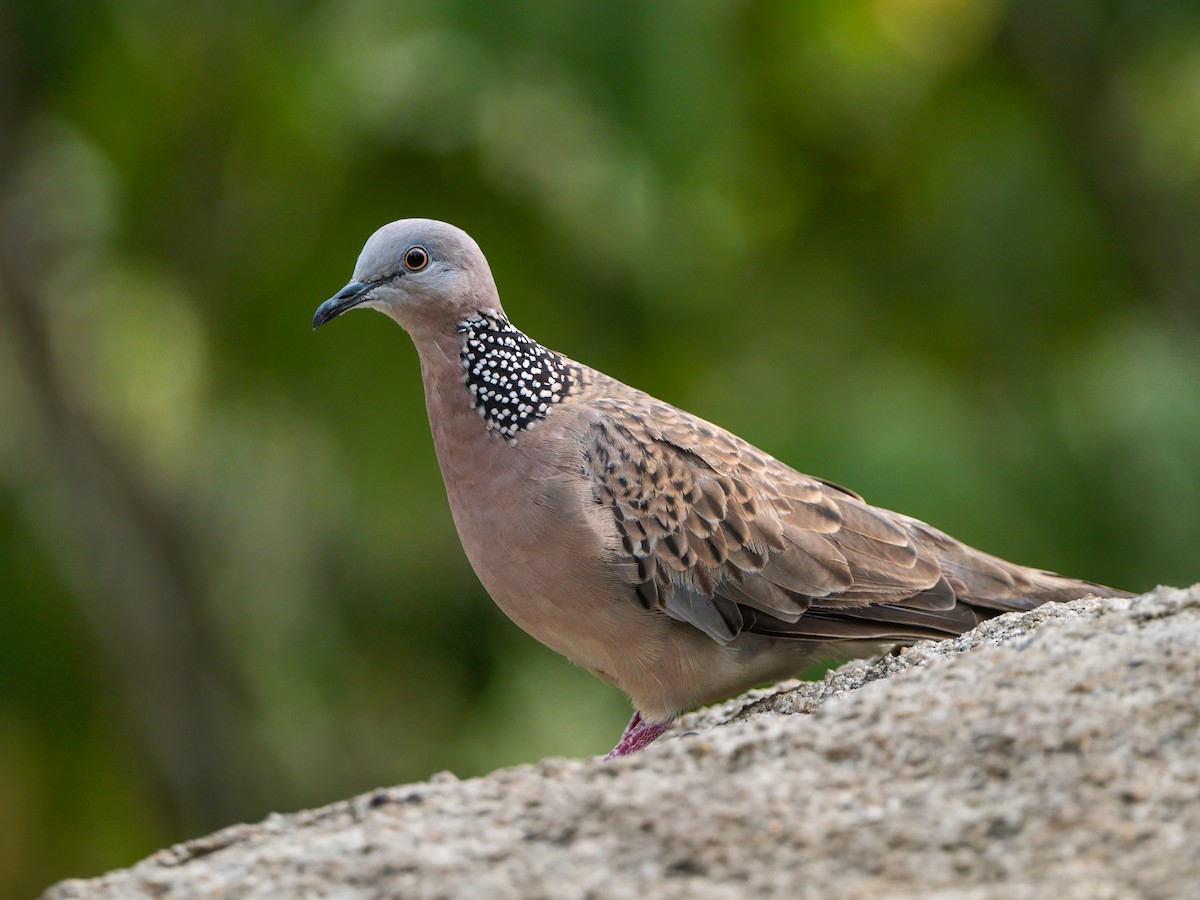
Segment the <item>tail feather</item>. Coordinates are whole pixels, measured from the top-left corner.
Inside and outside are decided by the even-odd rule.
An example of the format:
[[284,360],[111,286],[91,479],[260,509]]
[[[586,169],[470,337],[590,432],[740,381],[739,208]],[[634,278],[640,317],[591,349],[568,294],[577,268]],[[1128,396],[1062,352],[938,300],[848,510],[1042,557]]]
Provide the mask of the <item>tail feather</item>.
[[1008,612],[1026,612],[1048,602],[1065,602],[1091,595],[1116,598],[1134,596],[1128,592],[1089,581],[1064,577],[1052,572],[1021,566],[975,549],[918,520],[895,515],[925,548],[925,557],[938,566],[942,573],[936,584],[917,592],[880,592],[875,602],[865,602],[857,595],[848,603],[846,594],[834,593],[818,598],[804,598],[809,608],[790,622],[777,617],[758,604],[752,609],[739,597],[731,598],[742,612],[743,630],[795,640],[913,643],[923,639],[943,640],[970,630],[983,621]]
[[1105,597],[1131,597],[1131,593],[1093,582],[1065,577],[1053,572],[1018,565],[971,547],[918,520],[909,519],[908,524],[933,546],[944,573],[960,603],[965,603],[980,610],[984,618],[1011,611],[1027,611],[1048,602],[1061,602],[1079,599],[1090,594]]

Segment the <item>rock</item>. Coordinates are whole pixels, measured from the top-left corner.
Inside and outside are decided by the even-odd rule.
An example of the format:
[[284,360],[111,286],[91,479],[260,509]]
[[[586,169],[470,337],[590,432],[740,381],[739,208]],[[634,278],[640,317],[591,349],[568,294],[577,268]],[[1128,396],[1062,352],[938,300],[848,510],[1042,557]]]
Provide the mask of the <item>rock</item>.
[[1200,881],[1200,585],[1186,591],[1164,588],[1132,600],[1083,600],[1000,617],[953,641],[921,644],[896,656],[847,665],[816,683],[788,682],[683,718],[675,736],[621,761],[550,759],[464,782],[445,772],[424,783],[379,790],[332,806],[233,827],[160,852],[133,866],[90,881],[68,880],[48,889],[44,898],[209,897],[819,897],[1062,897],[1193,896]]

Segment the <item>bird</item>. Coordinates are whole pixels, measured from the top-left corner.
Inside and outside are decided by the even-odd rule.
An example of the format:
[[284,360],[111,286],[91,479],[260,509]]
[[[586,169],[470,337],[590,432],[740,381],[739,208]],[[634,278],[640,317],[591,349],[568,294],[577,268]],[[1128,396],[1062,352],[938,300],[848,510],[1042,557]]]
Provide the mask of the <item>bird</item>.
[[925,640],[950,639],[997,615],[1087,596],[1131,596],[1123,591],[1012,563],[972,548],[918,519],[870,505],[856,492],[824,479],[803,474],[732,433],[542,345],[514,326],[503,309],[489,264],[475,240],[452,224],[414,217],[385,224],[366,240],[348,284],[316,309],[313,329],[354,308],[375,309],[399,323],[416,346],[433,441],[457,534],[478,579],[504,614],[532,637],[625,692],[634,715],[606,759],[628,756],[661,736],[680,713],[795,674],[820,661],[879,655]]

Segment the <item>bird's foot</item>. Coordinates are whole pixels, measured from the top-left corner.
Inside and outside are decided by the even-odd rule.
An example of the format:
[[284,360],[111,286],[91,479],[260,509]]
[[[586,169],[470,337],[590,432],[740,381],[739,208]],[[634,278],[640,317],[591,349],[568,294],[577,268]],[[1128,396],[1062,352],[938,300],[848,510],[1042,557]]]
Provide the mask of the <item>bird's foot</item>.
[[661,723],[649,723],[643,720],[640,713],[635,712],[618,743],[606,756],[605,760],[626,756],[638,751],[644,748],[664,733],[672,723],[673,718]]

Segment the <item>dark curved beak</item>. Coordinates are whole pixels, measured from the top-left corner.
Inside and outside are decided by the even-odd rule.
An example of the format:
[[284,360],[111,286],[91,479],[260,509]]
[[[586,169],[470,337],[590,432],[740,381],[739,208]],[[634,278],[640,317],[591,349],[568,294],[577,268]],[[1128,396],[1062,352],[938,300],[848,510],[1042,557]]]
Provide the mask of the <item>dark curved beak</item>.
[[364,302],[369,296],[371,291],[377,284],[369,284],[352,281],[334,296],[323,303],[318,307],[314,315],[312,325],[314,329],[334,318],[344,312]]

